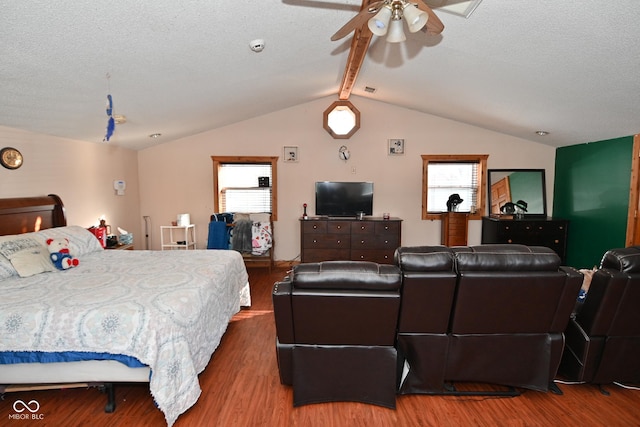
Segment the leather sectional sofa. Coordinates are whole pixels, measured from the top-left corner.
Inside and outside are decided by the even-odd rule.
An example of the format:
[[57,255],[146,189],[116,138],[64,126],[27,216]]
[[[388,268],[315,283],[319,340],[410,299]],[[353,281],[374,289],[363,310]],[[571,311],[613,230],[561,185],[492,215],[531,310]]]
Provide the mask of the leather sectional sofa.
[[566,346],[559,371],[559,375],[569,380],[601,385],[615,382],[636,384],[640,383],[640,246],[609,250],[603,257],[600,268],[593,275],[586,298],[570,321],[566,333]]
[[582,275],[574,269],[560,266],[560,258],[551,249],[510,244],[452,248],[443,246],[401,247],[396,252],[396,265],[381,265],[369,262],[334,261],[296,265],[288,277],[274,285],[273,299],[277,338],[276,345],[281,383],[293,386],[294,405],[331,401],[359,401],[395,408],[395,394],[465,394],[454,387],[457,382],[488,383],[547,391],[552,383],[562,356],[565,330],[580,289]]
[[[509,245],[483,245],[472,247],[431,247],[399,248],[395,254],[403,276],[402,304],[399,324],[397,346],[403,369],[398,388],[399,394],[466,394],[454,388],[457,382],[488,383],[544,391],[554,388],[553,383],[562,355],[564,343],[563,333],[571,316],[582,282],[582,274],[572,268],[560,266],[560,259],[550,248]],[[468,394],[518,394],[514,388],[503,391],[475,391]]]
[[290,276],[275,284],[272,292],[277,335],[276,346],[281,384],[293,385],[294,406],[329,401],[357,401],[395,408],[397,352],[395,346],[397,325],[400,308],[401,274],[396,266],[354,261],[330,261],[296,265]]

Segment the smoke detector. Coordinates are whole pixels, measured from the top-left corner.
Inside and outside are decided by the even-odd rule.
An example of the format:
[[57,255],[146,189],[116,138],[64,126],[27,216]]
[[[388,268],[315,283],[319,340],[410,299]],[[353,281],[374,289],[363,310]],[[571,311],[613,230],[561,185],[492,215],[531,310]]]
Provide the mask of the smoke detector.
[[250,46],[251,50],[255,52],[262,52],[265,46],[265,43],[263,39],[255,39],[250,42]]

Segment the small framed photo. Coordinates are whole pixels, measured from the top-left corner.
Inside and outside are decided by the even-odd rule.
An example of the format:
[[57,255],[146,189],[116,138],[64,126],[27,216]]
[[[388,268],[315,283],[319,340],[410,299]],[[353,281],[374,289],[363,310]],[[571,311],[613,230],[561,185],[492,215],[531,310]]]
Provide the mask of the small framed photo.
[[405,152],[405,143],[404,139],[389,139],[388,142],[388,154],[391,155],[403,155]]
[[296,146],[284,146],[283,149],[283,156],[284,162],[297,162],[299,161],[298,152],[298,147]]

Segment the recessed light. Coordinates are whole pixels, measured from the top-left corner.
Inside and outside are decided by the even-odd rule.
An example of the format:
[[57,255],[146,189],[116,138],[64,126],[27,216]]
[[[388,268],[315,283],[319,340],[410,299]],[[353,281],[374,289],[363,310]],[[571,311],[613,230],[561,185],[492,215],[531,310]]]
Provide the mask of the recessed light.
[[535,132],[537,135],[542,136],[546,136],[550,133],[547,131],[539,130]]
[[374,93],[376,92],[376,88],[374,88],[369,86],[365,86],[364,91],[370,93]]
[[159,133],[154,133],[149,135],[147,135],[151,138],[157,138],[161,136],[163,134]]

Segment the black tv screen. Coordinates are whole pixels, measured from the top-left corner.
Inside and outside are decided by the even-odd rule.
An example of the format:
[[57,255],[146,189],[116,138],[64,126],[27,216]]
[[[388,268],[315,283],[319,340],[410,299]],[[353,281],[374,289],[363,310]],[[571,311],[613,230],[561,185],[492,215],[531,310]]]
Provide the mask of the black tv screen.
[[373,211],[373,182],[334,182],[324,181],[322,182],[316,182],[315,195],[316,199],[315,204],[316,215],[321,216],[332,216],[336,217],[355,216],[361,211],[366,215],[372,215]]

